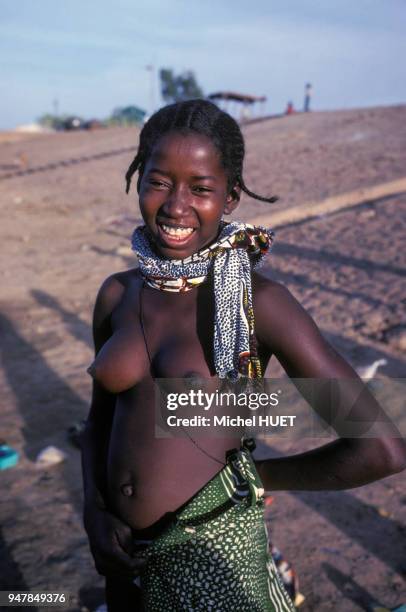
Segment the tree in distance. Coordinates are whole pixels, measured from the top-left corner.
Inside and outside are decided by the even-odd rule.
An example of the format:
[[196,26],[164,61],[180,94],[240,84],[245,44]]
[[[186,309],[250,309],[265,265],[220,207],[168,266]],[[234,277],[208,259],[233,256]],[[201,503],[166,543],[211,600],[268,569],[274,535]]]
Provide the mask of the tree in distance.
[[161,94],[166,103],[169,103],[204,97],[203,92],[197,82],[193,71],[185,71],[177,75],[174,74],[172,69],[160,69]]

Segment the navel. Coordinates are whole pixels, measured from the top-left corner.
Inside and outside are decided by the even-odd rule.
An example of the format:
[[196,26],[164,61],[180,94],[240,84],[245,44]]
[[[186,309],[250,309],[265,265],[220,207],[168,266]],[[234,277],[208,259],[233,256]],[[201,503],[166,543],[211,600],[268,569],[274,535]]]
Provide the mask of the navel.
[[129,497],[133,496],[134,494],[134,487],[133,485],[129,483],[124,483],[120,488],[121,491],[124,496]]

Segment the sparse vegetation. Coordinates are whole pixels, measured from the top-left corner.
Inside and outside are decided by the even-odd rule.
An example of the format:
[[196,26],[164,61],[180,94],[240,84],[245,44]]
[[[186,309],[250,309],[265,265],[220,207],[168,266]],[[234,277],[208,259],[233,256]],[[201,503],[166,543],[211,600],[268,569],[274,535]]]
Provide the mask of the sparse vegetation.
[[193,71],[186,71],[177,75],[174,74],[172,69],[160,69],[161,95],[166,103],[176,102],[191,99],[204,97],[204,94],[197,82]]

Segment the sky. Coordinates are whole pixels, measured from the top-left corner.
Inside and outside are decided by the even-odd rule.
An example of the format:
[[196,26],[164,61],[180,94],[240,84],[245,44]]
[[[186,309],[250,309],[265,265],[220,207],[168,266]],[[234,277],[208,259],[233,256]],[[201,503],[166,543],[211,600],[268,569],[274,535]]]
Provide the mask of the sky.
[[302,109],[305,82],[313,84],[312,107],[314,111],[406,103],[406,83],[404,61],[406,54],[406,0],[178,0],[0,0],[0,129],[11,129],[18,125],[30,123],[45,113],[77,114],[86,118],[106,118],[115,108],[133,104],[150,112],[163,104],[159,90],[159,68],[171,68],[176,72],[192,69],[205,94],[221,90],[267,96],[265,112],[271,114],[283,112],[288,101],[292,101],[296,109]]

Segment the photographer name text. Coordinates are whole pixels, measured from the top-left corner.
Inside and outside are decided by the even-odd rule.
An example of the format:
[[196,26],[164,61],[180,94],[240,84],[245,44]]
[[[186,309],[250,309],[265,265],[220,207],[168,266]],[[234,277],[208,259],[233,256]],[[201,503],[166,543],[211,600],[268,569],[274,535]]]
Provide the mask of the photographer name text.
[[255,414],[248,418],[244,418],[239,415],[233,417],[229,416],[216,416],[210,417],[198,415],[188,418],[181,418],[174,415],[168,416],[166,420],[168,426],[173,427],[245,427],[249,428],[262,427],[293,427],[296,415],[275,415],[263,416]]

